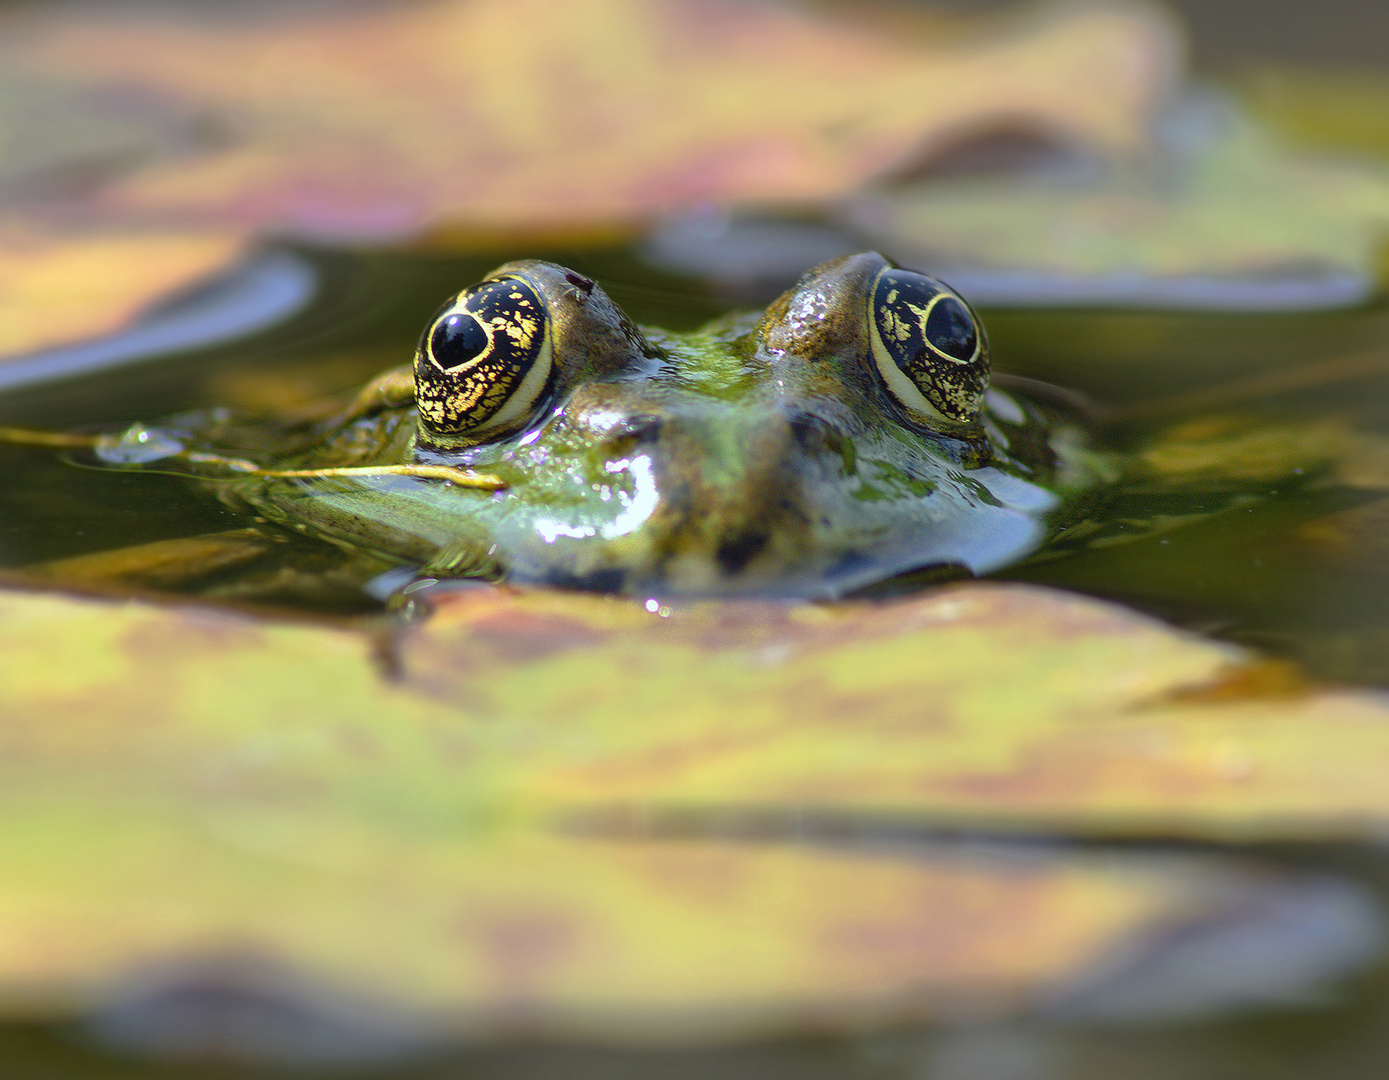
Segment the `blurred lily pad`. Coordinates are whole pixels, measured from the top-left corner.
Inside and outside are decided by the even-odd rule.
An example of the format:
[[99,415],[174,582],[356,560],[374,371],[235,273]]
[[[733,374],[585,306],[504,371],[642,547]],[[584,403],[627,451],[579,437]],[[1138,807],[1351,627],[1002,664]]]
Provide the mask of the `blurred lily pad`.
[[167,98],[132,91],[97,94],[68,82],[7,70],[0,74],[0,200],[37,207],[64,199],[78,199],[153,160],[166,158],[215,141],[199,122],[198,117]]
[[1251,885],[1223,868],[1160,860],[1012,856],[928,850],[909,857],[728,841],[608,840],[510,833],[480,836],[465,823],[443,832],[402,826],[378,830],[328,808],[249,811],[214,800],[200,810],[130,798],[115,806],[69,797],[65,806],[21,796],[6,798],[0,905],[4,918],[0,1008],[13,1015],[52,1016],[99,1008],[142,982],[163,986],[236,979],[237,963],[306,1002],[354,993],[367,1011],[438,1036],[603,1035],[628,1041],[722,1037],[889,1020],[999,1015],[1017,1011],[1173,925],[1215,917]]
[[1020,125],[1108,152],[1131,151],[1144,143],[1147,120],[1166,90],[1175,55],[1173,30],[1155,11],[1123,5],[1057,9],[930,47],[789,8],[698,0],[606,0],[578,5],[555,0],[437,0],[430,2],[217,22],[132,10],[91,9],[12,19],[4,50],[6,67],[106,93],[114,87],[167,97],[214,119],[226,142],[219,150],[170,156],[112,184],[84,213],[296,232],[345,239],[404,237],[442,223],[525,228],[641,219],[655,212],[712,200],[824,199],[964,133]]
[[[0,362],[0,390],[64,379],[173,352],[201,347],[260,330],[300,310],[318,289],[318,272],[310,262],[286,250],[255,251],[188,284],[179,272],[196,258],[199,236],[189,236],[188,263],[179,259],[179,236],[134,234],[125,236],[91,235],[69,244],[59,241],[36,260],[10,264],[17,287],[8,299],[12,340],[24,341],[23,352]],[[131,264],[147,265],[153,263],[149,277],[124,272]],[[75,316],[70,310],[85,301],[90,305]],[[73,285],[88,287],[65,290],[70,272]],[[71,341],[74,333],[99,334]],[[209,244],[206,254],[216,253],[216,244]],[[159,292],[152,304],[146,293]]]
[[[819,811],[870,830],[877,814],[924,823],[956,817],[1106,830],[1135,824],[1195,834],[1338,835],[1382,827],[1386,810],[1378,765],[1389,741],[1389,707],[1371,696],[1258,685],[1238,651],[1201,642],[1105,605],[1034,589],[974,586],[900,604],[815,608],[713,603],[670,612],[607,599],[470,590],[392,649],[345,630],[261,623],[223,613],[0,594],[0,793],[0,1008],[23,1017],[101,1011],[135,1044],[161,1021],[128,1000],[134,989],[154,1001],[249,969],[255,993],[360,1004],[395,1036],[532,1034],[691,1039],[926,1018],[968,1019],[1084,1001],[1120,974],[1130,1001],[1159,992],[1140,969],[1169,942],[1331,902],[1349,937],[1281,961],[1293,983],[1342,973],[1374,955],[1378,922],[1371,906],[1217,859],[935,846],[846,850],[767,836],[719,840],[717,820],[672,836],[661,815],[682,807],[748,822],[753,809],[794,814],[809,838]],[[1221,1000],[1265,993],[1235,978]]]
[[1091,169],[932,180],[858,201],[851,219],[875,242],[946,278],[977,301],[1022,304],[1112,304],[1167,307],[1286,310],[1361,303],[1376,291],[1381,248],[1389,234],[1389,166],[1314,156],[1291,148],[1226,102],[1210,97],[1192,100],[1169,119],[1167,134],[1148,163]]
[[947,588],[911,601],[819,607],[716,603],[656,611],[611,598],[474,589],[449,599],[435,619],[377,657],[394,674],[384,681],[370,661],[369,642],[354,634],[255,622],[207,613],[12,595],[4,600],[2,776],[7,785],[74,769],[122,786],[136,773],[181,795],[225,788],[240,798],[321,802],[383,820],[452,828],[476,815],[531,821],[738,808],[755,813],[987,821],[1025,828],[1269,836],[1353,836],[1379,828],[1389,811],[1379,773],[1389,746],[1389,705],[1380,694],[1259,678],[1265,663],[1232,646],[1204,641],[1109,605],[1041,588],[980,585]]
[[578,236],[631,227],[658,213],[719,200],[823,200],[971,131],[1022,125],[1112,155],[1139,147],[1173,69],[1173,33],[1162,17],[1127,6],[1053,10],[986,31],[960,22],[945,45],[903,41],[884,32],[782,7],[696,0],[606,0],[578,5],[555,0],[437,0],[402,4],[244,12],[236,16],[117,5],[5,12],[0,22],[0,233],[7,237],[0,269],[0,354],[16,354],[110,334],[147,305],[229,263],[249,236],[269,231],[347,242],[415,239],[427,230],[447,245]]
[[1301,143],[1342,152],[1362,152],[1389,159],[1389,128],[1384,119],[1389,110],[1389,76],[1371,69],[1298,68],[1263,66],[1244,72],[1238,82],[1241,95],[1258,115]]
[[0,355],[21,355],[50,346],[108,334],[127,326],[140,312],[156,300],[226,267],[242,253],[243,241],[236,233],[198,230],[144,230],[86,233],[61,233],[0,223]]

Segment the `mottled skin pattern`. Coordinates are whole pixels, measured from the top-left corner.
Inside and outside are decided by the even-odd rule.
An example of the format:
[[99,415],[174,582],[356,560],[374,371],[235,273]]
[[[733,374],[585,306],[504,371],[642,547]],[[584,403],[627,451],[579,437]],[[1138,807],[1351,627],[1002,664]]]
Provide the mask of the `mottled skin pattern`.
[[[499,477],[507,486],[492,493],[416,476],[256,478],[221,485],[228,499],[288,528],[415,569],[420,577],[502,576],[642,595],[737,593],[832,596],[914,569],[940,565],[980,573],[1033,551],[1045,536],[1047,517],[1067,491],[1094,482],[1049,418],[1032,405],[991,391],[983,411],[974,411],[987,380],[987,349],[978,330],[979,354],[967,363],[947,355],[930,359],[952,376],[917,393],[904,383],[893,389],[892,353],[874,342],[872,289],[892,264],[870,252],[817,266],[759,316],[730,317],[689,335],[635,327],[593,282],[555,265],[526,260],[501,266],[488,280],[544,306],[546,339],[512,337],[515,355],[545,353],[549,367],[530,381],[534,398],[473,430],[444,430],[490,392],[462,361],[462,390],[425,382],[445,367],[431,354],[439,323],[427,328],[415,369],[424,421],[416,409],[409,370],[390,371],[365,390],[354,406],[291,453],[273,449],[260,459],[283,469],[445,463]],[[521,385],[527,371],[502,372],[510,387]]]

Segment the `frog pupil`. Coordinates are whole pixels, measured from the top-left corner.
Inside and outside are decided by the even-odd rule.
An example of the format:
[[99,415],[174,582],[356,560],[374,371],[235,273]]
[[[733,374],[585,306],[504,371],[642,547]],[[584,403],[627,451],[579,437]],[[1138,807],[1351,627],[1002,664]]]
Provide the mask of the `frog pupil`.
[[977,345],[977,337],[973,320],[961,304],[951,296],[945,296],[935,303],[926,322],[925,335],[928,342],[945,355],[961,362],[969,361],[974,355]]
[[452,369],[473,360],[487,349],[490,339],[486,331],[472,315],[459,313],[447,316],[439,320],[430,338],[430,352],[436,363],[444,369]]

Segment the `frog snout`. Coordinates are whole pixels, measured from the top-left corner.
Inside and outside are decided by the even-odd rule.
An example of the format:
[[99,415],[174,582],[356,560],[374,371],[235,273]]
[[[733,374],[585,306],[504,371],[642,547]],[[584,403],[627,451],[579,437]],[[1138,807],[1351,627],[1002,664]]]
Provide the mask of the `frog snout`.
[[649,413],[624,420],[609,443],[609,462],[626,461],[626,467],[648,469],[658,497],[642,529],[647,541],[647,572],[687,588],[703,588],[793,559],[806,547],[806,494],[797,433],[788,418],[777,412],[753,420]]

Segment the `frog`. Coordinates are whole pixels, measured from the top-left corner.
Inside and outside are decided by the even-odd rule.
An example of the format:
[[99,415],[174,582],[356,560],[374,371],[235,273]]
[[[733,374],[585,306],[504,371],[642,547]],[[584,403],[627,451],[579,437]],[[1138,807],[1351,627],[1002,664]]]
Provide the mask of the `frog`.
[[992,384],[988,340],[976,310],[951,286],[873,251],[837,257],[812,268],[761,312],[732,313],[690,333],[637,325],[593,279],[556,263],[527,259],[505,263],[448,299],[424,328],[412,361],[383,373],[326,418],[273,425],[218,408],[96,439],[95,454],[106,466],[186,471],[261,529],[277,529],[326,542],[378,569],[368,587],[385,596],[458,580],[501,580],[647,597],[744,595],[837,598],[903,575],[972,576],[996,570],[1037,551],[1069,504],[1104,478],[1080,421],[1043,402]]

